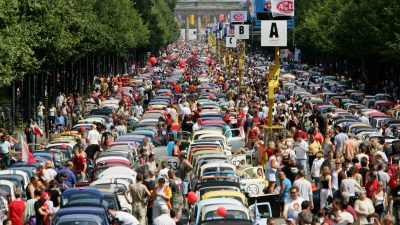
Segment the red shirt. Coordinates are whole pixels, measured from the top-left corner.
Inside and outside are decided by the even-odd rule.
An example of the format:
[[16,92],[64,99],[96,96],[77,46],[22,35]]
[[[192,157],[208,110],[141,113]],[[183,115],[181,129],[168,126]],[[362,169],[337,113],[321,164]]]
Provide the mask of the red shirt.
[[225,114],[224,117],[224,121],[228,121],[230,119],[230,115],[229,114]]
[[398,185],[396,180],[397,178],[397,176],[396,175],[392,175],[387,185],[392,189],[396,187]]
[[23,224],[22,220],[26,204],[24,201],[20,200],[15,200],[11,202],[9,206],[9,218],[12,222],[13,225],[21,225]]
[[174,84],[174,91],[177,93],[181,93],[181,89],[180,85],[176,84],[175,86]]
[[242,122],[246,115],[243,111],[242,113],[239,113],[237,117],[237,122],[238,126],[241,126],[242,124]]
[[76,156],[78,157],[74,157],[73,162],[75,169],[75,171],[83,171],[84,169],[84,167],[86,163],[86,158],[81,155]]
[[371,182],[367,182],[365,186],[365,188],[367,192],[367,195],[370,199],[374,193],[378,190],[378,181],[376,178],[375,180]]
[[261,120],[261,119],[262,118],[258,117],[258,115],[252,118],[253,123],[254,122],[256,122],[256,124],[260,124]]

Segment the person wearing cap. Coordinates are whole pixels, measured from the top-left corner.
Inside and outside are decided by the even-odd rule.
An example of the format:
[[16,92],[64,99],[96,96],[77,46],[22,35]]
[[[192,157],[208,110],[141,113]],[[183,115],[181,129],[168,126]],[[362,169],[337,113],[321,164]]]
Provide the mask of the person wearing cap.
[[357,214],[358,218],[357,224],[362,225],[367,224],[369,223],[368,219],[368,215],[369,216],[376,212],[375,211],[374,206],[372,200],[367,197],[367,192],[365,189],[361,189],[359,196],[359,198],[355,201],[354,205],[354,209]]
[[138,225],[140,224],[138,220],[132,215],[126,212],[120,211],[116,211],[116,209],[115,208],[110,206],[107,210],[107,214],[111,217],[118,220],[119,221],[121,225]]

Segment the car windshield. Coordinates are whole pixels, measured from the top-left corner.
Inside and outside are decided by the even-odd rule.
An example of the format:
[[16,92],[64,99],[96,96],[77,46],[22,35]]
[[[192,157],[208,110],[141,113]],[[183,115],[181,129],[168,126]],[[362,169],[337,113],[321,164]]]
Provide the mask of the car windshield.
[[[245,213],[241,211],[233,210],[227,210],[227,214],[224,218],[229,219],[248,219],[246,213]],[[212,212],[207,212],[204,217],[204,220],[208,220],[223,219],[223,218],[224,217],[220,217],[217,213],[217,211],[210,211]]]
[[108,206],[113,208],[117,210],[119,210],[120,207],[119,206],[117,203],[115,198],[114,195],[105,195],[104,198],[104,202],[105,200],[108,204]]
[[73,194],[65,196],[62,197],[62,204],[64,207],[75,206],[90,206],[94,205],[101,206],[101,200],[100,200],[98,195],[90,193],[73,193]]
[[126,191],[126,187],[124,185],[120,184],[97,184],[93,186],[99,189],[109,189],[116,190],[121,193]]
[[9,186],[5,185],[0,185],[0,189],[10,194],[11,194],[11,190]]
[[69,221],[58,223],[56,224],[59,225],[99,225],[99,224],[93,221],[81,221],[77,220],[75,221]]
[[400,158],[400,156],[393,156],[392,159],[392,164],[395,165],[399,164]]

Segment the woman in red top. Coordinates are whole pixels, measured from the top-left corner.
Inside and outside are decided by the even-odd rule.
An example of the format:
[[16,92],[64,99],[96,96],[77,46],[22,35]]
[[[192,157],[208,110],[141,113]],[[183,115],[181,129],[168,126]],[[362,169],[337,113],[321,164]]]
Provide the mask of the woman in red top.
[[253,144],[260,133],[260,131],[258,127],[256,126],[256,122],[252,122],[251,126],[248,130],[246,135],[247,139],[246,141],[247,143],[247,147],[250,149],[252,145]]
[[21,191],[17,190],[16,190],[14,195],[16,199],[10,202],[9,207],[8,217],[11,221],[13,225],[22,225],[23,223],[23,221],[22,220],[26,204],[21,198],[22,194]]

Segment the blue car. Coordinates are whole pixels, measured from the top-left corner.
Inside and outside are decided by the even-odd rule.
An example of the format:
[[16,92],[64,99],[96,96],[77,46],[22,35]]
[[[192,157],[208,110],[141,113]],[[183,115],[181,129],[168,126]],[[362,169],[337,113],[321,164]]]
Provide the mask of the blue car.
[[60,208],[81,207],[92,207],[107,208],[108,205],[106,201],[104,201],[104,194],[100,191],[94,188],[90,188],[89,187],[85,188],[74,188],[64,191],[61,197],[61,201]]
[[[72,225],[81,224],[81,223],[75,223],[82,221],[82,225],[83,224],[98,225],[109,225],[109,219],[106,212],[103,208],[93,207],[73,207],[69,208],[59,209],[53,218],[52,224],[57,225]],[[98,219],[94,219],[95,216]]]

